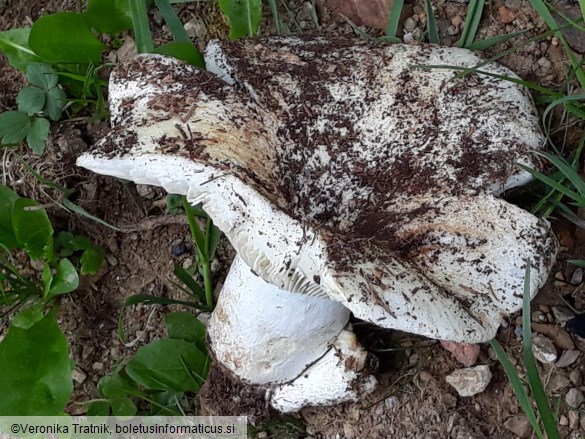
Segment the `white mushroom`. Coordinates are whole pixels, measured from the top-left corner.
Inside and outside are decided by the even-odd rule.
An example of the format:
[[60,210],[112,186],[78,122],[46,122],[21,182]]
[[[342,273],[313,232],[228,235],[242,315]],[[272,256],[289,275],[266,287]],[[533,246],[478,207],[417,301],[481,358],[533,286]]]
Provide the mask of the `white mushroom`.
[[[377,46],[355,40],[278,38],[260,41],[210,43],[206,58],[210,73],[158,55],[143,55],[116,69],[109,83],[113,130],[91,152],[79,158],[78,164],[96,172],[163,187],[170,192],[186,194],[190,203],[201,205],[234,246],[243,262],[265,281],[284,291],[304,294],[292,299],[277,290],[265,297],[308,304],[316,300],[325,309],[315,327],[334,325],[310,342],[312,352],[272,350],[262,371],[254,369],[264,360],[239,352],[238,362],[228,356],[225,324],[241,325],[243,298],[234,292],[223,297],[209,327],[214,350],[222,363],[243,380],[272,387],[271,403],[282,410],[324,402],[307,393],[310,386],[281,385],[333,346],[348,356],[361,353],[341,330],[345,322],[339,307],[322,299],[338,301],[360,318],[381,325],[444,340],[473,343],[493,338],[503,316],[521,308],[526,259],[532,267],[531,298],[545,281],[556,254],[556,243],[547,223],[495,196],[528,180],[530,175],[516,167],[516,162],[537,166],[530,152],[544,144],[533,105],[525,89],[515,84],[484,75],[470,75],[454,81],[451,71],[410,68],[417,64],[458,64],[467,68],[481,61],[468,50],[430,46]],[[341,398],[356,398],[347,388],[347,372],[337,360],[334,365]],[[264,322],[267,342],[282,347],[277,335],[284,326]],[[239,264],[235,266],[236,278],[257,285]],[[515,76],[503,67],[491,65],[482,69],[501,75]],[[305,332],[287,333],[295,343],[308,339]],[[277,311],[257,302],[267,317]],[[250,335],[249,344],[263,339]],[[288,405],[281,402],[289,397],[296,401]],[[290,369],[282,361],[289,355]]]
[[219,299],[208,327],[208,333],[215,358],[236,375],[250,383],[266,386],[266,397],[274,408],[282,412],[296,411],[306,405],[324,405],[357,399],[361,395],[374,389],[376,381],[372,376],[361,377],[360,373],[369,365],[366,351],[358,345],[354,333],[344,330],[349,318],[349,311],[339,303],[328,299],[301,295],[282,290],[254,275],[240,257],[236,256],[222,289]]

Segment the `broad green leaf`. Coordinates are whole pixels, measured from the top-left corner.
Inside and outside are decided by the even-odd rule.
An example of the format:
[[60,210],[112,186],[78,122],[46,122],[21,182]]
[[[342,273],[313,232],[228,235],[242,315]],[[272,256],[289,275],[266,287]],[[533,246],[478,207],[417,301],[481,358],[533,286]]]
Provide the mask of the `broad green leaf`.
[[51,89],[47,92],[47,98],[45,104],[43,108],[43,113],[47,116],[52,120],[57,121],[60,119],[63,108],[67,102],[67,98],[65,92],[58,86]]
[[171,339],[161,339],[153,342],[141,348],[127,366],[126,371],[133,380],[146,388],[179,392],[188,391],[197,391],[207,375],[209,358],[193,344],[183,340]]
[[0,113],[0,133],[1,143],[6,144],[19,144],[26,136],[31,124],[31,118],[25,113],[18,111],[8,111],[6,112]]
[[126,397],[120,397],[111,400],[111,407],[113,416],[127,416],[132,417],[136,415],[137,411],[136,405],[134,404],[132,400]]
[[0,344],[0,384],[0,416],[55,416],[63,414],[66,405],[72,393],[73,385],[71,376],[72,368],[69,356],[67,341],[57,324],[55,314],[51,313],[27,330],[11,326],[4,339]]
[[46,15],[35,22],[30,33],[29,43],[31,48],[41,57],[48,62],[56,63],[97,64],[101,63],[101,54],[105,47],[93,34],[87,18],[83,15],[71,12],[60,12],[55,14]]
[[219,0],[219,5],[221,10],[227,18],[231,29],[230,34],[230,39],[237,39],[246,36],[254,36],[258,30],[262,14],[262,4],[261,0]]
[[28,44],[30,28],[20,28],[16,29],[12,29],[4,32],[0,32],[0,51],[6,54],[10,65],[19,70],[26,71],[27,66],[32,62],[40,61],[40,59],[30,48]]
[[96,245],[92,246],[82,254],[80,261],[81,265],[81,275],[93,275],[97,273],[103,262],[105,253],[103,247]]
[[67,258],[61,258],[57,266],[56,273],[53,278],[49,292],[48,298],[54,297],[54,296],[68,293],[73,291],[79,287],[79,277],[77,271],[72,263]]
[[58,82],[58,76],[54,70],[49,64],[43,63],[31,63],[27,68],[26,72],[26,76],[29,82],[34,85],[46,91],[56,86]]
[[50,127],[50,123],[46,118],[38,117],[33,119],[32,123],[27,135],[26,139],[29,146],[35,153],[39,155],[43,153],[49,136]]
[[184,61],[190,64],[201,68],[205,68],[205,63],[203,57],[191,42],[174,41],[160,46],[154,49],[154,53],[170,56]]
[[45,105],[46,97],[46,92],[40,88],[35,86],[28,87],[22,88],[18,94],[16,101],[18,105],[18,110],[27,114],[31,116],[41,111]]
[[[53,229],[45,209],[39,208],[39,204],[33,200],[24,198],[20,198],[15,201],[12,218],[12,224],[16,237],[26,250],[30,257],[37,259],[45,257],[47,249],[52,248],[52,241]],[[36,208],[33,210],[27,210],[30,208]]]
[[43,293],[43,297],[48,297],[49,292],[53,279],[53,277],[52,270],[50,265],[47,261],[44,265],[42,274],[43,286],[44,284]]
[[206,327],[192,313],[185,311],[180,311],[171,313],[165,316],[165,322],[167,326],[167,331],[169,338],[176,339],[181,339],[190,342],[194,342],[201,351],[206,352],[205,339]]
[[94,401],[89,404],[87,412],[87,416],[110,416],[110,401]]
[[183,397],[183,392],[172,392],[164,391],[150,394],[149,396],[151,403],[151,409],[148,415],[151,416],[181,416],[182,414],[177,407],[177,401],[180,401]]
[[134,394],[138,392],[138,388],[136,384],[121,371],[119,371],[112,375],[103,377],[98,384],[98,392],[102,397],[109,398],[114,398],[126,396]]
[[130,7],[128,0],[89,0],[87,4],[87,16],[92,27],[102,33],[112,34],[121,32],[132,28],[132,23]]
[[89,238],[84,236],[76,235],[70,232],[66,232],[60,231],[56,236],[54,240],[54,247],[59,250],[61,256],[66,257],[70,256],[76,251],[82,250],[86,250],[90,248],[92,244]]
[[44,306],[42,302],[38,301],[31,304],[20,310],[18,314],[12,319],[11,324],[16,327],[21,329],[28,330],[43,318],[44,314]]
[[168,213],[172,215],[176,215],[182,207],[182,204],[181,195],[173,194],[168,194],[166,197],[166,209]]
[[18,243],[12,224],[12,214],[15,201],[20,197],[17,194],[5,185],[0,184],[0,244],[9,249],[17,247]]

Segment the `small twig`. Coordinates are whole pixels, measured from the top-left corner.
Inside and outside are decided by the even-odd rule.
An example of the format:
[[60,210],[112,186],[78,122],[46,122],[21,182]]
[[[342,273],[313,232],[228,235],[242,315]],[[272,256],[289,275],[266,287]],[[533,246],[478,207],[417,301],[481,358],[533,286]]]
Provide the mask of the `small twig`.
[[148,231],[160,227],[175,225],[188,225],[187,220],[184,216],[160,215],[162,216],[149,217],[144,219],[140,221],[134,225],[126,226],[116,226],[121,229],[122,233],[129,233],[143,231]]
[[157,311],[158,307],[153,307],[153,308],[149,315],[145,326],[143,330],[139,333],[135,339],[127,343],[123,343],[125,347],[130,348],[134,346],[140,341],[141,341],[147,330],[150,324],[150,322],[155,312]]

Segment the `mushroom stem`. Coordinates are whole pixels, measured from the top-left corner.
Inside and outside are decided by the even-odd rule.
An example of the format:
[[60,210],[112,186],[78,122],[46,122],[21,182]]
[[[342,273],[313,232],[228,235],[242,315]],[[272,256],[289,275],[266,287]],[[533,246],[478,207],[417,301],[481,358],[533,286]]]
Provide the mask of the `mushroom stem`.
[[[364,382],[361,372],[365,369],[368,354],[358,343],[353,333],[345,330],[349,317],[349,311],[341,304],[332,300],[293,293],[280,289],[256,276],[240,257],[236,256],[209,323],[208,332],[215,358],[244,382],[267,387],[267,397],[273,406],[281,411],[295,411],[306,405],[318,405],[338,403],[357,398],[360,392],[352,384]],[[375,378],[367,376],[364,391],[374,390]],[[317,384],[321,387],[318,392],[306,392],[307,384]]]

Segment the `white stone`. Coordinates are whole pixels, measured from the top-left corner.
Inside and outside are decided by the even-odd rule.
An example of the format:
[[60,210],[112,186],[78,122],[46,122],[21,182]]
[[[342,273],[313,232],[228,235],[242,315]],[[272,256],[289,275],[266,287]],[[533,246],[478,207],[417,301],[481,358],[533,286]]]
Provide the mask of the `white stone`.
[[539,334],[534,336],[532,342],[532,351],[535,358],[542,363],[547,364],[553,364],[557,359],[557,351],[555,346],[551,339],[545,336]]
[[568,391],[566,395],[565,400],[568,406],[572,408],[578,408],[584,401],[585,403],[585,397],[582,391],[576,388],[573,388]]
[[562,353],[561,356],[555,365],[558,368],[564,368],[569,366],[573,364],[579,357],[581,353],[580,351],[576,350],[567,350]]
[[484,391],[490,382],[492,375],[488,365],[480,365],[475,367],[459,369],[455,371],[446,377],[446,381],[457,391],[460,396],[467,397],[478,394]]

